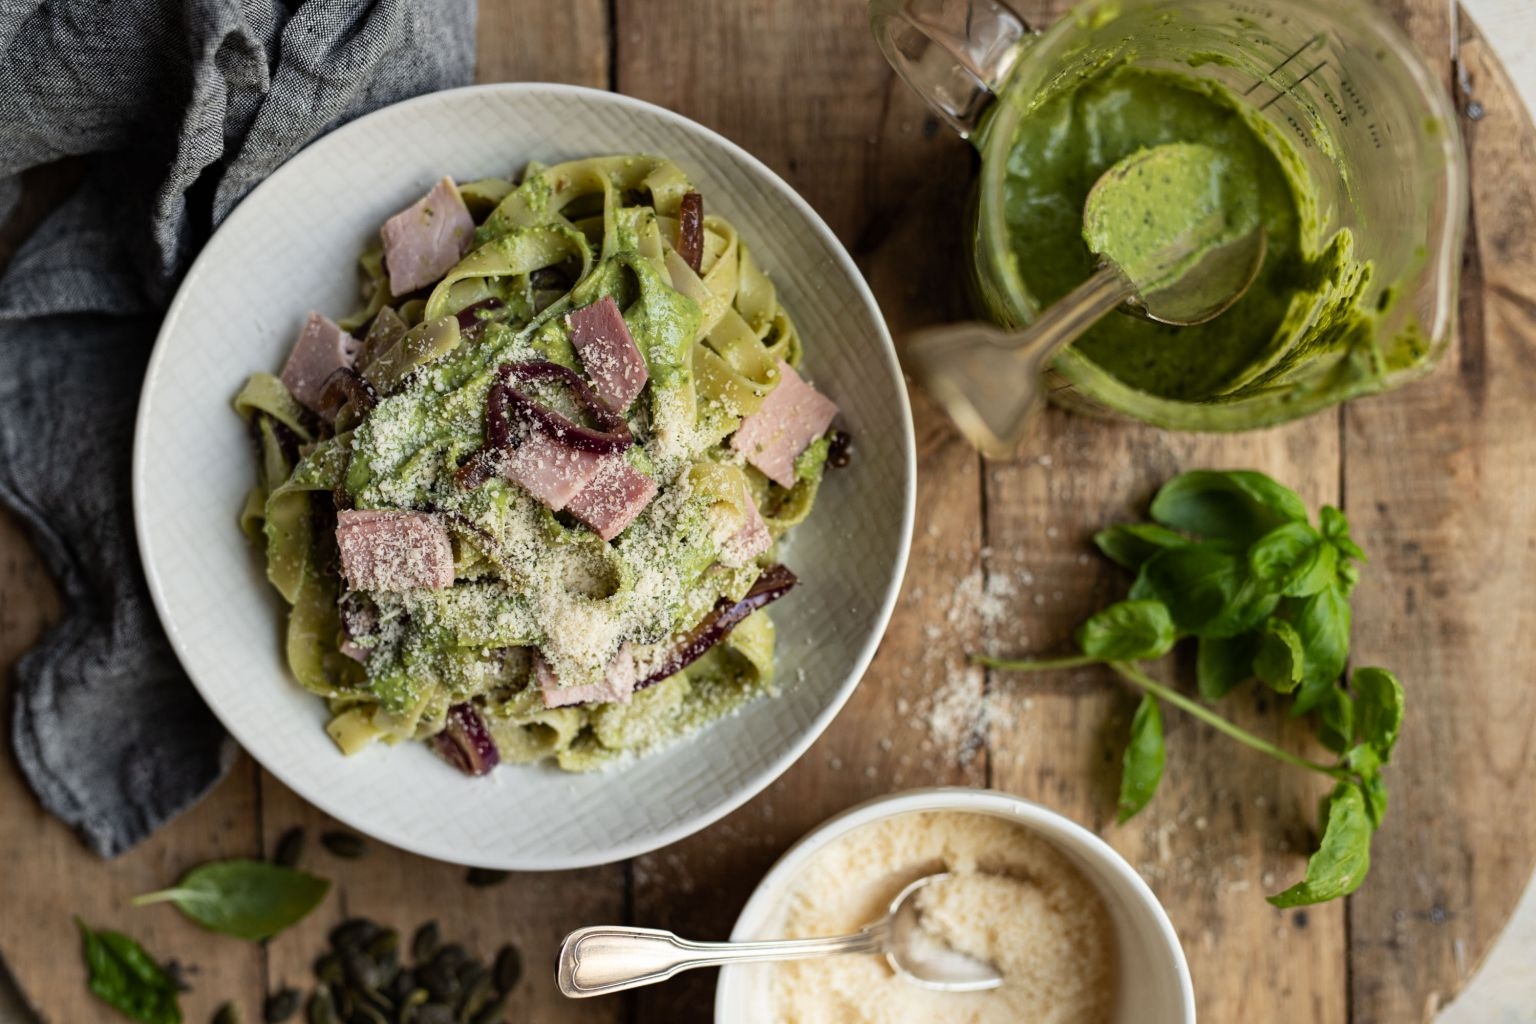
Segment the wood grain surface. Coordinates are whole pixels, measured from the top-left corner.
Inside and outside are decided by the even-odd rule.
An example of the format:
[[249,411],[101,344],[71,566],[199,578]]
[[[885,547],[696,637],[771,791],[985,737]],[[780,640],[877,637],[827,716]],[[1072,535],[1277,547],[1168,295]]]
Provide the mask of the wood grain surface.
[[[1472,157],[1474,206],[1457,346],[1429,381],[1275,430],[1232,436],[1178,435],[1051,412],[1045,425],[1050,456],[983,463],[920,394],[913,395],[920,457],[918,527],[902,599],[877,659],[847,708],[803,759],[762,795],[704,833],[629,863],[577,872],[518,875],[488,889],[467,886],[464,871],[373,844],[364,860],[340,861],[317,842],[334,824],[244,758],[210,798],[128,855],[103,864],[35,804],[8,757],[0,768],[0,953],[31,1003],[49,1024],[110,1019],[86,991],[71,916],[127,931],[189,969],[188,1021],[203,1021],[227,998],[257,1021],[264,992],[305,983],[328,927],[356,913],[408,930],[429,919],[481,954],[515,941],[530,967],[507,1012],[510,1021],[710,1021],[714,976],[703,972],[627,997],[568,1003],[555,992],[549,967],[560,935],[579,924],[628,921],[723,938],[758,877],[794,838],[851,803],[897,789],[946,783],[994,786],[1050,804],[1105,835],[1141,871],[1167,906],[1188,952],[1202,1019],[1219,1023],[1419,1021],[1452,996],[1501,928],[1536,859],[1528,780],[1536,763],[1536,652],[1521,641],[1536,623],[1536,226],[1536,134],[1481,40],[1465,37],[1454,69],[1443,0],[1394,0],[1388,5],[1480,120],[1462,119]],[[1400,669],[1411,705],[1392,780],[1393,805],[1366,885],[1349,901],[1289,912],[1269,908],[1261,896],[1300,876],[1319,785],[1176,714],[1169,717],[1167,780],[1151,807],[1126,828],[1113,825],[1116,768],[1133,699],[1100,671],[1024,679],[967,668],[966,650],[1058,651],[1083,616],[1121,594],[1122,575],[1089,553],[1087,537],[1103,523],[1138,513],[1161,480],[1192,466],[1258,467],[1297,487],[1310,503],[1341,502],[1373,559],[1355,601],[1356,657]],[[572,0],[481,0],[480,79],[566,81],[616,89],[675,109],[733,138],[779,171],[829,222],[870,280],[895,332],[960,315],[958,225],[972,157],[888,71],[869,38],[857,0]],[[314,917],[263,947],[207,934],[164,907],[129,910],[127,900],[212,857],[270,855],[280,835],[298,825],[310,836],[304,863],[337,884]],[[0,667],[9,667],[57,613],[53,590],[15,522],[0,515]],[[1245,727],[1301,751],[1306,735],[1258,699],[1236,712]],[[0,233],[3,258],[68,173],[34,174],[28,204]],[[1060,0],[1023,0],[1020,13],[1042,25],[1066,8]]]

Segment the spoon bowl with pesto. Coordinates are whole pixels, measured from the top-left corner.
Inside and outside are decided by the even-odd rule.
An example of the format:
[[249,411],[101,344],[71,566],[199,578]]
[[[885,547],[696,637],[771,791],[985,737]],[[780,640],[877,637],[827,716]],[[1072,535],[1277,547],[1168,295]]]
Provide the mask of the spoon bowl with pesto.
[[1258,278],[1268,247],[1256,191],[1225,152],[1200,143],[1172,143],[1141,149],[1108,168],[1089,191],[1083,209],[1083,238],[1100,263],[1092,276],[1038,316],[1024,330],[1012,331],[981,323],[965,323],[926,330],[912,337],[907,352],[920,378],[971,441],[986,454],[1000,458],[1013,453],[1048,400],[1045,371],[1062,350],[1115,310],[1175,327],[1197,326],[1215,319],[1238,302]]

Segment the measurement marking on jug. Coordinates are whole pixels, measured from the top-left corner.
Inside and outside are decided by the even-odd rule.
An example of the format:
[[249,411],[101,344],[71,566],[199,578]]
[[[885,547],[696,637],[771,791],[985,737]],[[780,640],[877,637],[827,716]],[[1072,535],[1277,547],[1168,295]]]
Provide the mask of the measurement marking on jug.
[[1266,110],[1284,96],[1293,94],[1295,89],[1329,64],[1329,62],[1325,60],[1312,68],[1290,85],[1259,107],[1260,111]]
[[1306,41],[1283,60],[1268,71],[1263,79],[1258,80],[1244,92],[1244,96],[1250,95],[1262,85],[1269,84],[1274,88],[1273,84],[1267,81],[1274,76],[1307,50],[1323,40],[1324,36],[1320,33],[1312,37]]

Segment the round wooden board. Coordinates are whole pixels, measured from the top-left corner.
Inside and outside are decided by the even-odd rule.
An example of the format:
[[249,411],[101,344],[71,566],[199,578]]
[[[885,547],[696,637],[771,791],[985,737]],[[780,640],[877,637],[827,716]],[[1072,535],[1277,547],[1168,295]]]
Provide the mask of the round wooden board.
[[[1536,754],[1536,651],[1519,642],[1536,606],[1536,133],[1483,42],[1463,32],[1459,78],[1446,57],[1451,26],[1444,0],[1390,0],[1388,5],[1481,120],[1463,122],[1472,159],[1474,228],[1466,251],[1460,340],[1432,379],[1276,430],[1229,437],[1175,435],[1052,413],[1047,425],[1052,457],[983,464],[918,395],[921,524],[899,613],[866,682],[826,736],[772,789],[705,833],[630,863],[571,873],[517,876],[489,890],[467,887],[462,870],[375,846],[363,862],[338,861],[313,841],[329,823],[245,760],[206,802],[121,859],[103,864],[35,804],[8,758],[0,776],[0,953],[30,1001],[51,1024],[110,1019],[86,990],[71,917],[126,931],[193,970],[186,1020],[203,1021],[227,998],[256,1021],[262,992],[304,980],[327,927],[348,914],[367,913],[407,930],[430,917],[483,953],[510,939],[520,943],[531,966],[508,1017],[536,1021],[704,1021],[712,1017],[708,971],[624,998],[569,1003],[557,995],[547,968],[560,935],[579,924],[626,920],[720,938],[771,859],[816,822],[869,795],[936,783],[993,785],[1051,804],[1104,833],[1145,875],[1168,906],[1188,951],[1203,1020],[1400,1022],[1423,1019],[1461,987],[1501,928],[1536,863],[1536,821],[1526,810]],[[1258,467],[1297,487],[1310,503],[1342,503],[1373,558],[1355,602],[1355,657],[1399,669],[1409,689],[1409,719],[1391,771],[1392,807],[1367,884],[1349,901],[1286,913],[1266,906],[1261,895],[1300,875],[1318,786],[1183,719],[1170,718],[1168,776],[1154,804],[1128,828],[1113,826],[1115,764],[1133,699],[1098,673],[1025,681],[966,669],[963,653],[985,645],[1042,652],[1061,648],[1083,615],[1120,593],[1121,576],[1084,555],[1095,527],[1139,512],[1156,484],[1197,465]],[[969,158],[888,72],[868,39],[861,5],[769,0],[703,6],[691,0],[579,0],[561,5],[482,0],[480,34],[482,79],[548,78],[611,86],[691,115],[745,144],[801,189],[855,253],[898,331],[958,315],[956,229]],[[213,857],[262,855],[294,824],[309,829],[308,866],[337,880],[335,890],[314,918],[262,948],[200,931],[166,907],[130,910],[128,900]],[[9,666],[56,613],[44,574],[13,523],[0,517],[0,666]],[[1238,713],[1245,726],[1300,749],[1304,734],[1258,703]],[[1019,0],[1024,15],[1042,25],[1067,7],[1061,0]]]

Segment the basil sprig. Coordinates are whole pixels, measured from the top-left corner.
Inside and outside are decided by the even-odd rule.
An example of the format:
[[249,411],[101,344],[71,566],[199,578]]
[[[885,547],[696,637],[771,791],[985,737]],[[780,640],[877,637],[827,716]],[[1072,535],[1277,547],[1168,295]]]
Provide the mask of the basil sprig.
[[[1403,717],[1403,688],[1388,670],[1362,667],[1344,684],[1351,625],[1350,598],[1366,555],[1350,536],[1347,519],[1337,508],[1323,507],[1314,526],[1303,501],[1292,491],[1257,471],[1188,471],[1168,482],[1151,502],[1151,523],[1118,524],[1096,535],[1095,543],[1107,557],[1137,574],[1128,597],[1084,621],[1074,637],[1081,654],[1046,660],[1011,661],[977,656],[975,661],[994,668],[1035,671],[1104,663],[1145,693],[1132,722],[1122,773],[1118,818],[1124,822],[1151,801],[1164,767],[1162,705],[1177,706],[1238,741],[1287,763],[1329,776],[1335,786],[1319,807],[1320,846],[1309,860],[1304,880],[1268,899],[1281,908],[1316,903],[1347,895],[1361,885],[1369,866],[1371,840],[1386,811],[1387,794],[1382,771],[1389,761]],[[1292,716],[1311,715],[1319,741],[1337,757],[1330,765],[1300,757],[1242,729],[1207,707],[1253,679],[1287,701]],[[1134,662],[1161,658],[1185,638],[1196,642],[1196,684],[1203,703],[1147,676]]]
[[264,862],[238,859],[206,863],[189,871],[175,887],[137,897],[132,902],[136,906],[170,901],[184,914],[207,929],[252,941],[267,939],[300,920],[318,905],[329,889],[329,881],[295,870]]
[[181,1024],[183,1017],[179,1006],[178,987],[169,973],[132,938],[114,931],[94,931],[77,918],[76,923],[82,936],[83,950],[91,992],[133,1020],[149,1024]]

